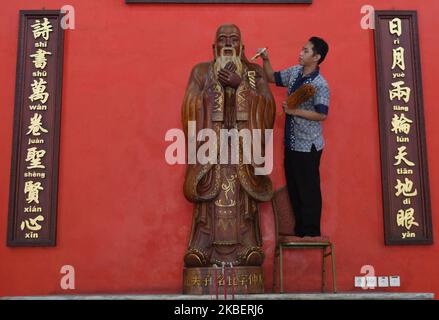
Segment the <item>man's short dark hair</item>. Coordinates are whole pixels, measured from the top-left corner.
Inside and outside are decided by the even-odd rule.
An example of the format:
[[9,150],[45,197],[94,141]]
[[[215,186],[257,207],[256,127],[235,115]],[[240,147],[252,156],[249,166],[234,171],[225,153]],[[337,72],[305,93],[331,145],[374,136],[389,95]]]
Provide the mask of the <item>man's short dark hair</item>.
[[318,62],[318,64],[321,64],[324,60],[328,52],[329,48],[328,44],[321,38],[313,36],[309,40],[313,45],[313,49],[314,55],[318,53],[321,57]]

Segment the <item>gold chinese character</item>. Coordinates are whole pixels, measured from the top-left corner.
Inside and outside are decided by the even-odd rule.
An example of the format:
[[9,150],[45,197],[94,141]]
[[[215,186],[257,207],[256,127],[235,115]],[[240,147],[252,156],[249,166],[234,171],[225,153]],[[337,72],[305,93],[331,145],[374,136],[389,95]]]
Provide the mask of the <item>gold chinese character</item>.
[[398,161],[393,165],[400,165],[401,163],[401,161],[403,161],[409,166],[415,166],[415,164],[404,157],[407,155],[407,152],[405,152],[406,148],[406,146],[402,146],[398,148],[398,153],[394,158]]
[[420,225],[415,221],[414,214],[414,209],[410,208],[406,210],[399,210],[397,216],[397,226],[402,226],[409,230],[413,225],[418,226]]
[[393,49],[393,58],[392,71],[397,65],[401,70],[405,70],[404,47],[399,47],[395,49]]
[[43,69],[45,68],[47,64],[47,60],[46,55],[50,55],[53,53],[49,52],[48,52],[42,49],[38,49],[36,53],[29,56],[35,59],[33,61],[35,68]]
[[40,20],[35,20],[35,24],[31,25],[33,32],[34,39],[36,39],[41,36],[47,41],[49,39],[50,33],[51,32],[53,31],[52,26],[47,18],[43,18],[42,24]]
[[253,273],[249,275],[249,282],[250,286],[252,284],[257,284],[258,282],[258,275],[259,274]]
[[37,136],[41,135],[40,131],[44,133],[45,133],[49,132],[44,128],[42,126],[42,121],[41,123],[42,115],[35,113],[33,117],[30,120],[30,126],[28,126],[29,131],[25,134],[27,135],[31,133],[32,133],[33,136]]
[[398,18],[394,18],[393,20],[389,21],[389,30],[391,34],[395,34],[399,37],[402,33],[402,24],[400,19]]
[[26,167],[28,169],[45,168],[45,166],[41,164],[42,159],[41,158],[45,155],[46,151],[44,150],[37,150],[37,147],[27,148],[28,153],[27,154],[26,162],[30,161],[30,165]]
[[224,286],[225,284],[225,280],[224,275],[220,274],[218,276],[218,286]]
[[21,226],[20,225],[21,230],[24,230],[25,226],[28,229],[32,231],[37,231],[42,229],[41,225],[37,223],[40,222],[44,221],[44,217],[41,215],[40,215],[35,218],[34,219],[30,218],[26,220],[22,221]]
[[27,181],[25,184],[24,192],[29,194],[28,195],[26,200],[29,204],[30,203],[33,201],[38,204],[39,204],[39,191],[45,189],[41,186],[41,182],[32,183],[34,182],[32,181]]
[[35,79],[34,81],[31,85],[33,93],[29,98],[33,103],[36,99],[41,101],[41,103],[45,103],[49,97],[49,93],[46,93],[45,91],[47,82],[44,79],[40,78],[38,83]]
[[203,280],[204,286],[206,287],[211,284],[212,280],[211,276],[209,275],[210,276],[206,276]]
[[243,286],[248,284],[248,277],[246,275],[242,275],[238,278],[240,279],[238,280],[242,287]]
[[392,85],[395,88],[390,90],[389,89],[390,99],[390,100],[394,100],[392,99],[396,98],[401,101],[401,97],[406,103],[408,102],[410,98],[410,94],[411,90],[409,87],[402,87],[403,84],[404,86],[404,81],[396,81],[398,82],[393,82]]
[[417,191],[416,187],[415,189],[412,193],[413,183],[410,179],[406,178],[404,183],[399,179],[397,179],[397,184],[395,187],[396,191],[395,195],[398,196],[402,193],[405,197],[412,197],[417,195]]
[[194,276],[192,279],[192,285],[195,286],[200,286],[201,284],[201,280],[198,276]]
[[402,112],[400,118],[398,115],[394,114],[392,121],[391,120],[392,127],[391,131],[395,133],[400,133],[402,132],[406,134],[409,134],[411,125],[410,124],[414,122],[405,116]]

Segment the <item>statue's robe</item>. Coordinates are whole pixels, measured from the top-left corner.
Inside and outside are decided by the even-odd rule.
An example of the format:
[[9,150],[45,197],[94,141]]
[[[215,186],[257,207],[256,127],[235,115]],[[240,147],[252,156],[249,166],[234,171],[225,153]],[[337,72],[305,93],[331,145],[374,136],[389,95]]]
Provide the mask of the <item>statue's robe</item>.
[[[242,142],[240,138],[240,162],[236,164],[220,164],[220,152],[218,147],[218,164],[188,164],[184,184],[184,193],[186,198],[195,204],[189,247],[185,257],[185,265],[189,267],[219,265],[223,263],[238,265],[261,265],[264,258],[259,222],[258,202],[270,201],[273,193],[272,184],[269,177],[265,175],[255,175],[256,163],[246,164],[242,161]],[[182,109],[182,120],[185,133],[188,140],[188,121],[196,121],[196,135],[201,129],[209,128],[215,131],[218,139],[216,146],[220,146],[220,129],[255,129],[261,129],[262,144],[261,149],[264,157],[264,143],[265,130],[273,128],[275,113],[275,103],[262,70],[260,66],[246,62],[242,64],[241,83],[237,89],[223,88],[214,74],[214,62],[198,64],[193,68],[187,88]],[[201,146],[204,142],[196,142],[196,151]],[[231,156],[230,139],[229,140],[229,161]]]

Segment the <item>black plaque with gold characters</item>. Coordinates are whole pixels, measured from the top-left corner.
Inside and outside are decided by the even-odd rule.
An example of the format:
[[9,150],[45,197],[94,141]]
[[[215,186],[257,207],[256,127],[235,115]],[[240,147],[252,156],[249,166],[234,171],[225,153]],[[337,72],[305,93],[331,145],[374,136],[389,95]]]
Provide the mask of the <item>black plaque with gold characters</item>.
[[36,10],[38,11],[20,11],[16,82],[14,121],[10,189],[7,246],[54,246],[56,242],[56,221],[59,153],[60,123],[61,93],[64,32],[61,26],[62,15],[60,11]]
[[422,90],[417,15],[415,11],[376,11],[375,44],[380,133],[383,201],[385,234],[385,244],[390,245],[417,244],[432,244],[432,230],[428,172]]

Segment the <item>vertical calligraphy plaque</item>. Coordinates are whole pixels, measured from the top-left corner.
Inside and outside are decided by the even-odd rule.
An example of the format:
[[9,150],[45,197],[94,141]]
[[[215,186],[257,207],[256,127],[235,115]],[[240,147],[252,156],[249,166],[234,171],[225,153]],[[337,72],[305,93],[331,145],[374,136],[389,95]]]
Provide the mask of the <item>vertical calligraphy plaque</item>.
[[385,245],[424,244],[432,244],[432,228],[424,118],[421,76],[417,15],[416,11],[376,11],[375,40],[378,101],[381,155],[383,204],[384,213]]
[[8,246],[54,246],[56,242],[56,222],[58,175],[62,73],[64,31],[61,27],[62,16],[60,11],[36,10],[38,11],[20,11],[18,45],[15,102],[12,153],[7,243]]

